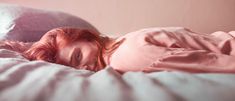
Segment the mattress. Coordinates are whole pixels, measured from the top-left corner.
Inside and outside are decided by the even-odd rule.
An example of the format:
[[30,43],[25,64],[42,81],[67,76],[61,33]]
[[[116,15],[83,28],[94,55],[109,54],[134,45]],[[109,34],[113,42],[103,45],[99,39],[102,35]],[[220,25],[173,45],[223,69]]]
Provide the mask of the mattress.
[[194,74],[183,72],[169,72],[165,71],[148,73],[140,72],[128,72],[121,74],[117,72],[109,66],[102,70],[97,72],[94,72],[86,70],[78,70],[67,66],[40,61],[29,61],[21,56],[19,53],[4,49],[0,49],[0,101],[235,101],[235,74],[211,73],[200,73]]

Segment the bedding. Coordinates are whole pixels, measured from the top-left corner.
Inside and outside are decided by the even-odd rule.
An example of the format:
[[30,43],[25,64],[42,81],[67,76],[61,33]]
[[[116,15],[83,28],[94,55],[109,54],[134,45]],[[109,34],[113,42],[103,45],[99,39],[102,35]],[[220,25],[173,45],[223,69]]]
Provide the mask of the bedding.
[[[78,70],[67,66],[40,61],[30,61],[22,57],[20,53],[11,50],[22,51],[20,42],[15,44],[19,46],[19,50],[10,48],[7,46],[2,46],[0,41],[0,101],[235,101],[235,74],[231,73],[199,73],[195,74],[179,71],[174,71],[170,72],[164,71],[148,73],[140,72],[127,72],[123,74],[119,73],[110,66],[108,66],[103,70],[96,72],[85,70]],[[69,26],[95,29],[92,25],[80,18],[64,13],[60,12],[40,10],[26,7],[0,4],[0,40],[6,40],[6,39],[27,42],[37,41],[47,31],[55,27]],[[235,34],[235,30],[228,33],[219,31],[211,34],[221,40],[226,40],[222,44],[229,47],[229,40],[234,38]],[[228,54],[235,54],[233,50]],[[233,45],[230,50],[235,48]],[[224,51],[226,53],[226,46]]]
[[66,66],[40,61],[29,61],[22,57],[19,53],[4,49],[0,49],[0,100],[3,101],[234,101],[235,99],[234,92],[235,94],[235,74],[210,73],[210,74],[203,73],[199,74],[192,74],[184,72],[165,72],[167,71],[149,73],[137,72],[128,72],[124,74],[120,74],[108,66],[105,69],[95,73],[87,70],[78,70]]
[[225,32],[216,32],[211,35],[202,33],[198,33],[194,32],[189,29],[182,27],[154,27],[152,28],[147,28],[128,33],[118,38],[116,42],[123,42],[118,47],[108,58],[108,63],[117,70],[121,72],[132,71],[142,71],[146,72],[163,71],[184,71],[188,72],[197,73],[207,72],[235,73],[235,56],[235,42],[234,37],[232,32],[227,33]]
[[51,11],[38,9],[21,6],[17,5],[5,4],[0,4],[0,40],[15,40],[25,42],[29,42],[38,41],[41,37],[44,34],[48,31],[53,28],[62,27],[66,26],[84,28],[96,30],[98,33],[98,30],[88,22],[80,18],[73,15],[62,12],[56,11]]

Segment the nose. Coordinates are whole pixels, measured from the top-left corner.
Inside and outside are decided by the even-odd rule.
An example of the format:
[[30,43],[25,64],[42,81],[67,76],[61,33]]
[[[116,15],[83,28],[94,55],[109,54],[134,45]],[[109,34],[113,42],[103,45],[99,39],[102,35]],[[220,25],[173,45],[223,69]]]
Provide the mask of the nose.
[[92,70],[90,71],[95,71],[95,67],[96,69],[95,64],[86,64],[82,66],[81,69]]

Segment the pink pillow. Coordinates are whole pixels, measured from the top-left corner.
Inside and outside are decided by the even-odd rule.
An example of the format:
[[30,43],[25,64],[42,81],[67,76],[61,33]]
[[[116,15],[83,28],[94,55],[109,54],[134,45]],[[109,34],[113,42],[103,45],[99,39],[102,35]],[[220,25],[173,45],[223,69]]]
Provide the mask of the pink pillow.
[[19,6],[18,5],[0,4],[0,40],[6,40],[4,39],[11,40],[15,40],[19,41],[28,42],[38,41],[42,36],[42,35],[48,31],[53,28],[66,26],[67,27],[76,27],[93,29],[97,31],[93,26],[84,20],[80,18],[66,13],[54,11],[49,11]]

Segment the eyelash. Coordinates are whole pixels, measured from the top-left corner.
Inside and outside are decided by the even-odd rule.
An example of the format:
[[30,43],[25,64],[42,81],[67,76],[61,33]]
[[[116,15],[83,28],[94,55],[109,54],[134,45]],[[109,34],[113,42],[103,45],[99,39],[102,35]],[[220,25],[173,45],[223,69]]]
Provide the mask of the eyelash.
[[75,60],[77,63],[77,65],[79,65],[81,60],[81,55],[80,51],[77,51],[76,55]]
[[78,52],[76,55],[76,59],[79,63],[80,56],[80,53]]

